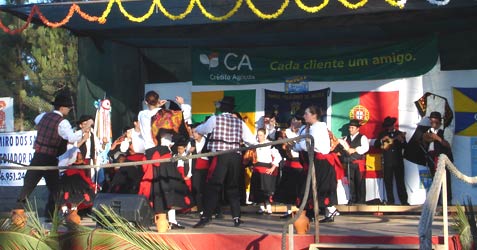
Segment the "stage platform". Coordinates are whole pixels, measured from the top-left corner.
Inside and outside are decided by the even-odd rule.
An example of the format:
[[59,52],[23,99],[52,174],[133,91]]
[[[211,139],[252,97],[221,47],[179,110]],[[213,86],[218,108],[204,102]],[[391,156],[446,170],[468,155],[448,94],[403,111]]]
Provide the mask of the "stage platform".
[[[214,219],[206,228],[196,229],[191,227],[199,220],[198,213],[178,214],[176,219],[187,229],[179,230],[172,230],[162,234],[154,233],[156,227],[150,227],[152,237],[160,237],[172,241],[182,249],[208,250],[219,249],[245,249],[250,250],[267,249],[281,249],[281,233],[285,220],[280,218],[282,208],[275,208],[277,213],[270,215],[259,215],[255,214],[257,207],[248,206],[243,209],[242,219],[245,223],[238,227],[233,227],[232,217],[226,211],[223,219]],[[357,249],[359,243],[370,247],[358,249],[379,249],[372,245],[392,245],[394,249],[418,249],[419,240],[418,231],[419,215],[411,214],[401,214],[391,213],[377,216],[372,213],[360,213],[343,211],[342,215],[336,217],[335,222],[320,224],[320,243],[336,243],[347,244]],[[294,235],[294,249],[309,249],[310,245],[314,243],[314,236],[315,228],[313,224],[307,235]],[[432,228],[433,244],[443,244],[443,228],[442,216],[436,216]],[[89,218],[82,219],[82,225],[94,227],[94,222]],[[456,234],[450,229],[450,249],[454,249],[452,236]],[[450,216],[448,224],[452,225],[452,217]],[[338,249],[329,247],[320,249]],[[350,208],[355,212],[358,208]],[[440,249],[437,245],[434,249]],[[354,249],[352,248],[340,248],[344,249]]]

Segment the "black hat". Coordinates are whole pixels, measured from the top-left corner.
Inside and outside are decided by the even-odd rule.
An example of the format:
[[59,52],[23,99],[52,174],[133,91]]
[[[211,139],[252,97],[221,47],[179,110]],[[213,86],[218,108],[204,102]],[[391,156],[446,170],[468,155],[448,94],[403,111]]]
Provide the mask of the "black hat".
[[384,120],[382,124],[382,127],[385,127],[383,128],[393,126],[397,120],[395,117],[393,117],[387,116]]
[[434,112],[431,112],[430,116],[428,117],[432,119],[433,118],[437,119],[442,120],[441,113],[436,111],[432,111]]
[[92,116],[88,115],[81,115],[79,119],[76,123],[78,124],[76,125],[79,125],[83,122],[85,121],[92,120],[94,121],[94,118]]
[[222,100],[218,102],[222,105],[227,105],[231,107],[235,107],[235,98],[232,96],[224,96]]
[[72,99],[70,93],[68,92],[62,92],[58,94],[57,94],[54,101],[51,104],[55,106],[69,107],[73,107]]
[[360,127],[361,125],[359,121],[360,120],[355,119],[351,119],[353,120],[350,120],[349,125],[350,126]]

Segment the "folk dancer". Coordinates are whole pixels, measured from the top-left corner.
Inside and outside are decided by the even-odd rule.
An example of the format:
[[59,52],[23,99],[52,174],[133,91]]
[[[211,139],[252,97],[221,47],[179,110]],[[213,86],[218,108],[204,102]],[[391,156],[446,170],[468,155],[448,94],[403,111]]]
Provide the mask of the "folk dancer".
[[[200,228],[205,226],[210,222],[212,214],[216,208],[218,203],[218,195],[223,187],[230,203],[234,226],[238,227],[242,222],[240,219],[240,193],[239,186],[242,157],[239,152],[232,152],[230,153],[214,156],[209,169],[205,194],[207,198],[204,213],[200,220],[193,228]],[[219,102],[219,108],[222,114],[211,116],[207,121],[196,128],[196,131],[201,134],[210,134],[208,148],[211,152],[219,152],[234,149],[239,147],[242,141],[249,145],[256,143],[253,135],[245,123],[231,114],[234,110],[235,105],[235,101],[234,97],[226,96]]]

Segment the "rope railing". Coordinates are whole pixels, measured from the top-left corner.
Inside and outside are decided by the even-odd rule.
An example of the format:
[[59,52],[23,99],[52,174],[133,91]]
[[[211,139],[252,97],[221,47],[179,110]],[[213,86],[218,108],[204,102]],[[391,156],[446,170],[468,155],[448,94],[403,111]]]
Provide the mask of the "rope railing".
[[[184,156],[175,156],[170,158],[162,159],[140,161],[97,165],[52,166],[28,166],[8,159],[4,157],[0,157],[1,160],[18,165],[19,166],[0,166],[0,170],[55,170],[105,168],[132,167],[139,165],[160,163],[169,162],[175,162],[182,160],[194,159],[204,157],[210,157],[241,151],[263,147],[282,144],[299,141],[306,139],[306,144],[307,152],[314,152],[314,140],[312,136],[308,134],[292,138],[282,139],[266,143],[217,152],[213,152]],[[315,218],[315,242],[319,242],[319,224],[317,219],[318,213],[317,195],[315,171],[313,161],[314,153],[308,154],[309,162],[309,168],[306,180],[306,186],[300,207],[296,213],[296,216],[286,221],[283,227],[282,234],[282,249],[286,250],[286,229],[296,221],[303,211],[309,196],[310,186],[313,187],[312,189]],[[291,229],[289,240],[292,243],[293,232]],[[290,250],[293,250],[293,245],[290,245]]]
[[449,159],[446,155],[442,154],[438,157],[437,169],[432,184],[426,197],[426,200],[422,208],[421,218],[420,218],[418,230],[420,245],[420,250],[427,250],[432,249],[432,224],[439,197],[440,191],[442,188],[443,219],[444,225],[444,247],[448,250],[448,241],[447,200],[446,168],[457,178],[469,184],[477,184],[477,176],[473,177],[470,177],[460,172],[454,164]]

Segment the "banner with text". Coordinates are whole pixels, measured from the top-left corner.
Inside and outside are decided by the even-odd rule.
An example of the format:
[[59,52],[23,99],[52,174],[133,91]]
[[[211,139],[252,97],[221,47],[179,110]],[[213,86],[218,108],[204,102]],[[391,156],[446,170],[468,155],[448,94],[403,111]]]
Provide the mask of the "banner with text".
[[193,85],[213,85],[217,84],[232,85],[282,82],[291,77],[298,76],[306,76],[309,81],[339,81],[384,79],[414,77],[428,72],[437,63],[437,41],[433,38],[425,38],[385,44],[361,45],[342,47],[298,47],[248,48],[193,48],[192,53],[192,79]]
[[276,116],[276,120],[280,127],[289,127],[285,124],[287,124],[288,120],[292,118],[299,111],[304,111],[308,106],[314,105],[323,110],[326,111],[327,107],[327,100],[330,93],[330,88],[320,90],[307,92],[308,93],[296,93],[288,94],[284,92],[281,92],[269,90],[265,90],[265,112],[274,113]]
[[[18,166],[18,165],[5,161],[3,158],[26,165],[29,165],[34,153],[33,145],[36,138],[37,132],[35,131],[26,131],[28,132],[6,133],[0,133],[0,156],[2,159],[0,159],[0,166]],[[23,179],[26,172],[25,170],[8,170],[2,169],[0,172],[0,186],[23,186]],[[42,179],[38,185],[45,185],[44,180]]]

